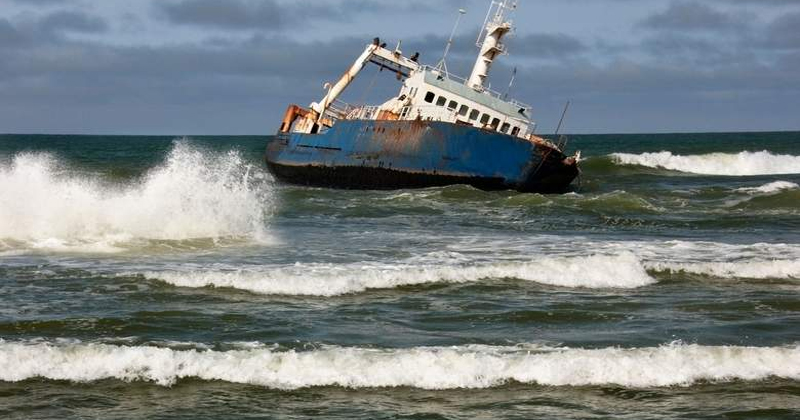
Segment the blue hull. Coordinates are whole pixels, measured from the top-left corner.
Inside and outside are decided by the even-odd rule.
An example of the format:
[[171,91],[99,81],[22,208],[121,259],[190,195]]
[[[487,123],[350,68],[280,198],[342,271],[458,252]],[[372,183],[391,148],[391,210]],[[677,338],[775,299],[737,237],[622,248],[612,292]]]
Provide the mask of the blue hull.
[[294,184],[353,189],[388,189],[415,188],[456,184],[465,184],[487,190],[513,189],[526,192],[556,193],[565,191],[578,174],[577,164],[568,160],[560,151],[550,147],[496,132],[443,122],[421,121],[345,120],[337,123],[322,134],[281,133],[268,143],[265,158],[270,171],[280,180]]

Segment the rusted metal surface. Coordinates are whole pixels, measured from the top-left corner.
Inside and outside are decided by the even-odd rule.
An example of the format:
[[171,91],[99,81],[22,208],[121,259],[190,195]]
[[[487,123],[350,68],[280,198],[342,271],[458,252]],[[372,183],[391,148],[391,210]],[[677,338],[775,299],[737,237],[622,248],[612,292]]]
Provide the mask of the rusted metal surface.
[[566,157],[558,150],[523,139],[482,130],[469,126],[419,120],[405,121],[363,121],[341,121],[323,134],[311,135],[290,132],[288,143],[272,141],[267,148],[266,162],[278,178],[291,183],[358,189],[366,188],[387,189],[443,185],[461,183],[484,189],[513,189],[536,192],[563,192],[578,174],[576,164],[565,161]]
[[[464,183],[487,189],[513,188],[522,191],[555,192],[566,189],[578,173],[577,157],[569,158],[563,154],[562,148],[543,138],[532,135],[534,127],[529,115],[530,107],[484,87],[492,61],[505,52],[501,39],[513,28],[506,14],[516,7],[516,0],[494,0],[479,38],[480,51],[470,79],[462,79],[448,73],[444,62],[434,69],[418,63],[419,54],[406,58],[400,50],[400,41],[392,51],[376,37],[334,84],[325,83],[326,94],[320,101],[311,104],[307,109],[292,104],[285,113],[277,140],[269,143],[265,159],[278,178],[297,183],[354,188],[397,188]],[[369,62],[396,74],[402,85],[399,93],[381,104],[354,106],[342,103],[338,98]]]

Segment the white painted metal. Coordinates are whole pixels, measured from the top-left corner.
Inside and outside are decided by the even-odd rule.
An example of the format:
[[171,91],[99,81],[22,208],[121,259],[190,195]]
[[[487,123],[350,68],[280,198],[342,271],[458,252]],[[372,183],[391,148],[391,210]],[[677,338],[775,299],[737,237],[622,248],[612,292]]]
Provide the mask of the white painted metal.
[[472,89],[483,90],[492,64],[498,55],[505,53],[505,47],[501,40],[506,34],[512,30],[512,24],[507,18],[507,13],[516,9],[516,0],[504,0],[500,1],[492,1],[490,8],[476,44],[481,49],[467,83]]
[[329,88],[327,93],[320,102],[311,104],[311,108],[317,113],[317,124],[322,119],[326,111],[330,105],[345,89],[355,78],[369,60],[369,58],[379,46],[372,44],[367,47],[350,68],[333,86]]
[[[506,96],[485,87],[484,84],[493,60],[505,51],[501,40],[513,27],[506,14],[517,6],[515,0],[494,0],[491,4],[481,35],[483,41],[478,43],[481,52],[469,80],[447,73],[444,61],[445,56],[436,68],[421,65],[416,61],[403,56],[400,50],[400,42],[394,50],[385,49],[376,43],[369,45],[348,70],[334,85],[326,85],[328,91],[319,103],[311,103],[311,115],[300,120],[292,129],[296,132],[309,133],[332,125],[339,119],[358,120],[416,120],[440,121],[494,130],[522,138],[531,139],[534,125],[529,116],[530,106],[513,100],[507,100]],[[378,106],[352,106],[337,100],[341,94],[369,61],[395,73],[404,79],[402,88],[396,97],[391,98]]]

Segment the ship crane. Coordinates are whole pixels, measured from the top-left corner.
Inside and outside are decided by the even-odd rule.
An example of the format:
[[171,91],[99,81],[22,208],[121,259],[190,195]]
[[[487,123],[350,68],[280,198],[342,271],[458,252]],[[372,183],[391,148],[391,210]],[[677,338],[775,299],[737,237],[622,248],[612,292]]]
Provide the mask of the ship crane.
[[404,57],[400,49],[400,42],[394,50],[386,49],[377,37],[372,44],[368,45],[362,53],[336,83],[332,85],[326,84],[327,94],[318,102],[311,103],[309,111],[301,111],[290,108],[287,112],[282,129],[287,131],[297,116],[304,118],[298,122],[298,132],[313,133],[318,132],[321,126],[326,125],[326,112],[336,100],[357,76],[367,63],[372,63],[398,74],[398,77],[407,77],[421,66],[415,61],[418,54],[411,58]]
[[471,74],[466,84],[477,91],[483,91],[492,65],[495,59],[506,52],[505,46],[502,42],[502,38],[513,29],[512,22],[506,17],[510,12],[516,9],[517,5],[516,0],[500,0],[492,2],[476,44],[480,48],[480,52],[477,58]]

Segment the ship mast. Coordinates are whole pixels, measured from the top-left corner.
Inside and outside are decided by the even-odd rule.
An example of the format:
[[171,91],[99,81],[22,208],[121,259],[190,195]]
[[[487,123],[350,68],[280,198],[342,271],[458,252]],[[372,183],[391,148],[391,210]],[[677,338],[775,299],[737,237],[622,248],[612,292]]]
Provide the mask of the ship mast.
[[475,44],[481,49],[467,83],[467,85],[478,91],[482,91],[484,86],[493,62],[497,56],[506,52],[505,46],[501,41],[504,36],[512,30],[513,26],[507,15],[512,11],[516,9],[517,4],[516,0],[494,0],[491,4],[482,29]]

